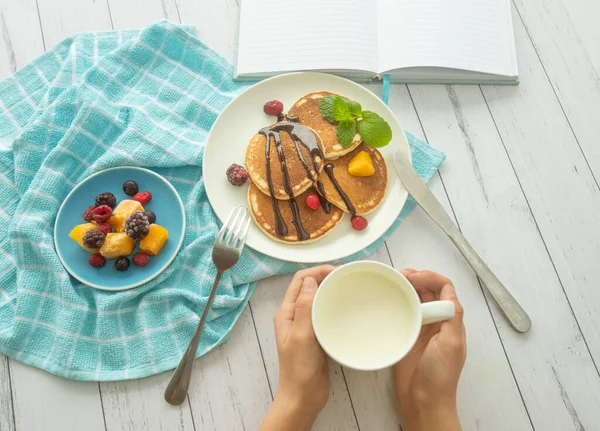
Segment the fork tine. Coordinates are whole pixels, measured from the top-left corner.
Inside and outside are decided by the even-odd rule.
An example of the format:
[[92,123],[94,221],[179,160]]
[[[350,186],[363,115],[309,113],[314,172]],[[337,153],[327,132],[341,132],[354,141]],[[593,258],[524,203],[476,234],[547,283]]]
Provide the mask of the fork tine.
[[252,219],[253,218],[249,217],[246,223],[245,227],[241,236],[239,237],[240,243],[236,248],[241,252],[243,249],[245,244]]
[[239,221],[241,213],[242,215],[242,220],[243,218],[243,211],[246,211],[241,207],[237,207],[237,211],[235,216],[230,224],[228,224],[228,229],[229,231],[223,242],[224,242],[225,245],[228,245],[233,235],[234,230],[235,228],[238,224],[240,220]]
[[235,234],[232,240],[232,246],[237,248],[237,244],[240,238],[240,233],[243,232],[243,229],[247,223],[249,217],[250,217],[246,209],[245,208],[244,212],[237,229],[236,228]]
[[226,220],[223,224],[222,227],[217,235],[216,240],[215,238],[215,243],[222,241],[226,231],[227,231],[227,227],[237,207],[234,207],[230,212]]
[[[234,232],[233,237],[231,240],[231,244],[235,247],[235,245],[238,239],[239,235],[239,234],[242,230],[247,218],[247,209],[244,209],[242,213],[238,223],[237,222],[237,227],[235,230],[235,234]],[[233,228],[232,231],[233,233]]]

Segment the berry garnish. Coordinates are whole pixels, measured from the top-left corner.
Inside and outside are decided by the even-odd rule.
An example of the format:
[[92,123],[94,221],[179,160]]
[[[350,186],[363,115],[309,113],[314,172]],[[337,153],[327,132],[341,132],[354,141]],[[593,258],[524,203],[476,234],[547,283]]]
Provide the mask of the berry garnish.
[[310,209],[315,210],[319,208],[320,204],[320,200],[317,194],[313,193],[312,193],[308,195],[307,195],[305,199],[306,204]]
[[268,115],[278,116],[283,112],[284,106],[282,102],[278,100],[273,100],[269,101],[264,104],[263,111]]
[[360,231],[366,228],[368,224],[368,222],[366,218],[361,216],[353,216],[351,219],[351,223],[354,230]]
[[88,207],[83,214],[82,217],[85,221],[90,222],[94,220],[93,217],[93,213],[96,208],[96,206],[94,205],[92,205]]
[[130,238],[135,240],[144,238],[148,235],[150,222],[149,224],[148,217],[144,213],[140,211],[136,211],[126,219],[124,226],[125,231]]
[[145,205],[149,203],[152,199],[152,196],[150,192],[146,191],[136,193],[133,197],[133,200],[137,200],[140,204]]
[[154,212],[146,210],[144,213],[147,217],[150,224],[152,224],[156,222],[156,216]]
[[236,186],[241,186],[245,183],[248,178],[248,173],[245,168],[237,164],[233,164],[228,167],[226,173],[227,177],[230,183]]
[[95,201],[96,206],[98,207],[103,205],[107,205],[108,206],[112,209],[116,206],[116,199],[114,195],[112,193],[108,192],[103,192],[96,196]]
[[110,206],[106,205],[102,205],[97,207],[96,207],[92,214],[93,220],[99,223],[105,222],[109,220],[112,215],[112,210]]
[[104,235],[109,235],[107,234],[111,233],[111,226],[110,224],[106,222],[101,222],[103,223],[98,223],[96,229],[101,231]]
[[96,229],[92,229],[85,233],[83,237],[82,242],[84,246],[93,249],[101,248],[104,243],[105,239],[105,235],[100,230]]
[[119,271],[127,271],[130,265],[130,262],[128,258],[124,256],[119,256],[116,260],[114,264],[115,269]]
[[149,258],[147,254],[142,252],[139,252],[135,253],[132,259],[135,265],[140,266],[146,266],[149,262]]
[[100,268],[104,266],[106,262],[106,260],[103,256],[98,253],[94,253],[89,257],[88,261],[91,266],[96,268]]
[[133,197],[139,190],[137,183],[131,180],[127,180],[123,185],[123,189],[124,193],[128,195]]

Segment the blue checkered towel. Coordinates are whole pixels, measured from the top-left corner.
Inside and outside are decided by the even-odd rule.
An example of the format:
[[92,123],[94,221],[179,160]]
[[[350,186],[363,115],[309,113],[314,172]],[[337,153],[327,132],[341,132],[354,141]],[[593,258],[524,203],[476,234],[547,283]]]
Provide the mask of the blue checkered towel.
[[[81,34],[68,39],[0,84],[0,351],[20,361],[75,380],[114,380],[143,377],[176,367],[191,337],[215,275],[209,252],[219,225],[207,200],[202,179],[203,142],[218,113],[248,85],[232,81],[232,66],[196,39],[192,29],[161,21],[142,31],[134,31]],[[176,259],[163,274],[144,286],[125,292],[105,292],[86,287],[70,277],[58,259],[53,243],[53,227],[59,206],[72,187],[96,171],[120,165],[146,166],[166,177],[174,185],[184,202],[188,224],[183,245]],[[296,271],[300,265],[270,258],[248,249],[236,267],[223,276],[198,352],[200,356],[224,341],[252,293],[256,281],[271,275]],[[415,167],[424,179],[430,179],[445,156],[409,134]],[[381,246],[383,239],[349,259],[367,256]],[[414,203],[409,203],[390,231],[397,227]]]

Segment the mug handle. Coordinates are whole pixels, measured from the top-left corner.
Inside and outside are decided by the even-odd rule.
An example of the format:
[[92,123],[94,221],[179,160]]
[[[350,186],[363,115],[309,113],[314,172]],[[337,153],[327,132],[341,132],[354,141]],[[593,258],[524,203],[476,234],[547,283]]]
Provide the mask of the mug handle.
[[452,319],[455,315],[455,306],[453,302],[448,300],[439,300],[420,304],[422,315],[422,325],[425,325],[442,321]]

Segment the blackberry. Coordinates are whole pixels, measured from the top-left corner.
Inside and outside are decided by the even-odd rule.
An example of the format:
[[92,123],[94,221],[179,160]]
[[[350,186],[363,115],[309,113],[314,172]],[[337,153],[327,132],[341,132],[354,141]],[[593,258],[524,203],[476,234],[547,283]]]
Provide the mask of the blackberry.
[[131,180],[127,180],[123,185],[123,189],[124,193],[128,195],[133,197],[139,190],[137,183]]
[[128,258],[124,256],[119,256],[116,260],[114,264],[115,269],[119,271],[127,271],[130,265],[130,262]]
[[105,241],[105,237],[104,233],[97,229],[93,229],[86,232],[82,240],[84,246],[93,249],[101,248]]
[[140,211],[136,211],[127,218],[124,225],[125,231],[129,237],[135,240],[142,239],[148,235],[149,229],[150,224],[148,218],[144,213]]
[[228,179],[230,183],[236,186],[241,186],[245,183],[248,178],[248,173],[245,168],[237,164],[233,164],[227,169],[226,174]]
[[100,206],[105,205],[109,206],[113,210],[116,205],[116,199],[114,195],[112,193],[108,192],[103,192],[96,196],[95,201],[96,207]]
[[147,210],[143,213],[148,217],[148,221],[151,225],[152,224],[156,222],[156,216],[154,212]]

